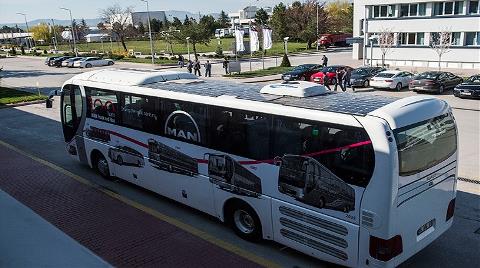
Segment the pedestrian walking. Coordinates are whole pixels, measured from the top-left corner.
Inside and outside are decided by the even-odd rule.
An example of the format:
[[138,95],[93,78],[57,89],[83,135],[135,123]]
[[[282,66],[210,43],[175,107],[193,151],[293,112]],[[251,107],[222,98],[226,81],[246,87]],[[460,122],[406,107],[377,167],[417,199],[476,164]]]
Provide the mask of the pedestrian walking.
[[180,67],[181,68],[185,67],[184,66],[184,57],[180,54],[179,53],[178,60],[178,64]]
[[187,69],[189,73],[192,73],[193,65],[193,63],[190,59],[187,64]]
[[323,67],[327,67],[328,65],[328,56],[327,58],[324,54],[322,57],[322,63]]
[[[350,87],[351,87],[351,83],[350,82],[352,69],[348,67],[345,67],[344,75],[343,80],[343,86],[345,89],[346,91],[347,86]],[[354,88],[351,89],[354,91]]]
[[225,70],[225,74],[229,74],[228,70],[228,66],[229,62],[225,56],[223,63],[223,67]]
[[210,62],[209,61],[208,59],[204,65],[205,69],[205,76],[206,78],[208,74],[208,77],[211,77],[211,68],[212,66]]
[[330,80],[327,75],[324,75],[323,82],[324,86],[328,88],[328,90],[332,91],[331,90],[330,85]]
[[201,76],[201,70],[200,72],[201,66],[200,62],[197,58],[197,61],[196,59],[193,66],[194,70],[194,74],[197,75],[198,72],[198,76]]
[[337,91],[337,85],[338,87],[339,85],[343,92],[347,91],[346,90],[343,85],[343,80],[345,73],[345,72],[343,68],[338,68],[336,71],[336,75],[334,91]]

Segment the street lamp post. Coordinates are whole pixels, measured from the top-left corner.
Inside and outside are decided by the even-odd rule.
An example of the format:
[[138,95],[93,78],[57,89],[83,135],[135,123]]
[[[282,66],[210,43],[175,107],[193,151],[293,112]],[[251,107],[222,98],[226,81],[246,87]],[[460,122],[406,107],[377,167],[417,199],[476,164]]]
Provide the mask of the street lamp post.
[[319,17],[318,19],[319,13],[319,4],[317,1],[316,8],[316,49],[318,52],[319,48],[318,42],[319,34]]
[[146,3],[147,11],[148,21],[149,35],[150,43],[151,53],[152,65],[154,65],[155,64],[154,59],[153,44],[152,37],[151,26],[149,10],[149,4],[147,0],[139,0]]
[[27,40],[27,47],[29,50],[31,46],[30,41],[28,37],[29,31],[29,27],[27,22],[26,15],[27,14],[18,12],[17,14],[22,15],[24,16],[25,24],[26,24],[27,34],[26,40]]
[[189,62],[191,60],[189,47],[189,43],[190,37],[186,37],[187,45],[187,50]]
[[76,46],[75,34],[73,20],[71,10],[67,8],[61,7],[59,8],[63,10],[69,11],[71,22],[71,31],[73,43],[75,55],[78,57],[78,52]]

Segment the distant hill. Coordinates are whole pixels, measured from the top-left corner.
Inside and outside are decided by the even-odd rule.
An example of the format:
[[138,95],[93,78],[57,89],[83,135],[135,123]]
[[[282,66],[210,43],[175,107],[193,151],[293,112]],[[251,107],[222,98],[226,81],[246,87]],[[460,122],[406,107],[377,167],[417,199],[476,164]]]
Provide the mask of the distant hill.
[[[173,17],[177,17],[183,22],[186,15],[195,19],[198,20],[199,14],[186,11],[169,10],[165,11],[167,19],[171,21]],[[41,23],[45,23],[52,24],[51,19],[35,19],[37,20],[28,21],[28,26],[33,26]],[[102,21],[100,18],[94,18],[90,19],[84,18],[88,26],[95,26]],[[0,27],[6,26],[13,27],[17,24],[20,29],[25,29],[26,27],[24,23],[5,23],[0,25]],[[57,25],[68,26],[72,22],[69,20],[59,20],[55,19],[54,22]],[[212,15],[216,20],[219,16],[219,13],[212,13],[207,15]],[[82,18],[75,18],[76,22],[80,22]],[[200,16],[206,15],[201,13]]]

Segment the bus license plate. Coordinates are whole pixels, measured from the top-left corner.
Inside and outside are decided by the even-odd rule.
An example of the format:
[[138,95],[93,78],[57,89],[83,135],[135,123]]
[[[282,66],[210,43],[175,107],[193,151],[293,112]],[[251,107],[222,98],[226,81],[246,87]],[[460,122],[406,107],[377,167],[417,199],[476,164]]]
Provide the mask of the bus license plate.
[[462,92],[459,94],[464,95],[471,95],[471,92]]
[[430,221],[426,223],[417,230],[417,236],[421,234],[433,226],[434,226],[435,222],[435,219],[434,219],[430,220]]

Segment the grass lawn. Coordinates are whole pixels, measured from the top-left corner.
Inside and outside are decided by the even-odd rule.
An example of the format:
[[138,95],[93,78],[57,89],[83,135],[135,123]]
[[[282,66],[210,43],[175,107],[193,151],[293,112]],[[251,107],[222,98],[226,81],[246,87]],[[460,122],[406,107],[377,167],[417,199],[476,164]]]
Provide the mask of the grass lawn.
[[0,88],[0,107],[7,105],[5,104],[10,104],[40,100],[45,100],[47,97],[44,95],[40,95],[32,93],[17,90],[9,88],[1,87]]
[[[79,51],[85,52],[89,52],[92,50],[96,50],[100,52],[113,50],[115,52],[120,52],[124,50],[120,42],[104,42],[102,48],[102,43],[83,43],[77,44]],[[149,41],[126,41],[127,49],[132,49],[136,52],[140,52],[143,54],[150,54],[150,45]],[[196,44],[197,53],[201,53],[214,52],[218,45],[218,39],[212,39],[208,45],[202,44]],[[167,53],[171,52],[169,44],[162,40],[154,40],[154,51],[158,53]],[[300,42],[288,42],[288,52],[295,52],[306,51],[306,43]],[[276,55],[284,53],[283,41],[281,42],[274,42],[272,48],[267,51],[267,55]],[[219,40],[223,51],[231,51],[233,47],[234,38],[224,38]],[[172,48],[174,54],[182,53],[183,54],[187,54],[187,44],[179,44],[173,43]],[[66,51],[70,50],[69,44],[63,44],[58,46],[58,49]],[[38,50],[51,49],[48,45],[44,46],[37,46]],[[192,45],[190,43],[190,53],[193,53]],[[247,42],[250,39],[246,38]]]
[[[116,61],[122,62],[126,62],[143,63],[151,63],[151,59],[139,58],[124,58]],[[176,64],[177,62],[176,60],[160,59],[155,59],[155,64]]]
[[279,74],[286,72],[292,69],[294,67],[272,67],[268,68],[254,71],[249,71],[236,74],[223,75],[225,76],[223,77],[242,78],[246,78],[259,77],[272,75]]

